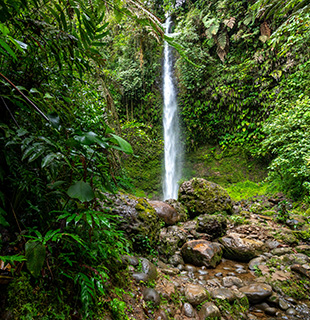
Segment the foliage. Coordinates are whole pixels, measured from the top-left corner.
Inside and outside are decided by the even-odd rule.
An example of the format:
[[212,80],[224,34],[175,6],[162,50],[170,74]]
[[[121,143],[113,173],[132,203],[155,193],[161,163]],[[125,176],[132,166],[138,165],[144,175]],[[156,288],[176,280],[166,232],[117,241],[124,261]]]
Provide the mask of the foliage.
[[309,138],[309,117],[310,113],[309,104],[309,98],[305,96],[295,102],[288,102],[281,104],[281,112],[274,111],[270,118],[264,125],[264,129],[266,136],[265,140],[262,142],[260,152],[262,154],[268,153],[272,154],[274,158],[269,167],[269,179],[279,181],[281,188],[287,192],[290,192],[292,196],[297,197],[309,192],[308,188],[309,180],[309,148],[307,142]]

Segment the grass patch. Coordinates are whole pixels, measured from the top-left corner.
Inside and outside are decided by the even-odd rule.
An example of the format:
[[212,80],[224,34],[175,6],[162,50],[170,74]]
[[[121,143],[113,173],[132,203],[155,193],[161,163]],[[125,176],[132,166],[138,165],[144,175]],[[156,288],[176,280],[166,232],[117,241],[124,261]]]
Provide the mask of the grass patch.
[[234,184],[227,187],[226,188],[227,191],[231,197],[234,201],[238,201],[242,199],[247,199],[252,197],[266,194],[270,188],[269,184],[265,182],[256,183],[248,180],[243,182],[238,182]]

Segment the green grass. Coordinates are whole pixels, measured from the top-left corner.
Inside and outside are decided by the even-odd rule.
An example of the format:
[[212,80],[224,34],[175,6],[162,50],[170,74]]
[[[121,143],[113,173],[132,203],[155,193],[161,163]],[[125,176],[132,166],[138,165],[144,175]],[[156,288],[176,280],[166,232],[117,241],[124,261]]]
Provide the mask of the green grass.
[[265,182],[257,183],[248,180],[243,182],[238,182],[227,187],[226,188],[227,191],[231,197],[234,201],[238,201],[242,199],[246,199],[259,195],[263,195],[269,192],[270,190],[270,185]]

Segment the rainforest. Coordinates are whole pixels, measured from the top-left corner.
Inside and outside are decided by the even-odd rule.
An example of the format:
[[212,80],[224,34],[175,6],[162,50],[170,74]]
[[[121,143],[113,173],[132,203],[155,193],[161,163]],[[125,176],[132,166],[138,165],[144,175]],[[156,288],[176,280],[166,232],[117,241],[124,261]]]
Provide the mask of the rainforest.
[[0,318],[6,320],[100,320],[235,320],[310,319],[310,3],[303,0],[0,0],[0,299]]

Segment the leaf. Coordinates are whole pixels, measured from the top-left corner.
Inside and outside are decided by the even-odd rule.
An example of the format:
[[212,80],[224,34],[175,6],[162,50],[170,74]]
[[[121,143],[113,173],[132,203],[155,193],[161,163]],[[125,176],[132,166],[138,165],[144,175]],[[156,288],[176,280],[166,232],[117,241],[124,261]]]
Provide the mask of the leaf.
[[52,97],[49,93],[45,93],[44,97],[43,98],[49,99],[53,99],[53,95]]
[[0,225],[5,226],[3,227],[8,227],[9,225],[9,224],[4,217],[5,216],[8,214],[0,207]]
[[57,158],[57,154],[53,153],[50,153],[47,155],[42,159],[41,166],[42,169],[47,166],[48,166],[52,163],[55,158]]
[[35,88],[31,88],[29,92],[32,93],[40,93],[40,91],[39,91]]
[[43,266],[45,260],[46,254],[46,249],[44,245],[40,242],[36,241],[28,241],[25,245],[25,255],[27,260],[26,265],[31,274],[35,277],[38,277]]
[[0,39],[0,46],[5,49],[7,53],[11,55],[11,58],[12,56],[15,61],[17,59],[15,54],[8,44],[4,41],[5,40]]
[[51,124],[54,128],[59,130],[60,126],[60,119],[59,115],[55,112],[51,112],[53,113],[49,113],[47,116]]
[[113,146],[113,148],[124,152],[128,154],[133,154],[133,151],[131,146],[127,141],[120,137],[116,135],[111,133],[111,137],[112,135],[113,139],[111,139],[111,141],[116,143],[120,146],[118,147]]
[[83,181],[79,181],[74,184],[75,185],[70,186],[67,192],[68,196],[72,198],[75,198],[83,202],[90,201],[95,197],[94,193],[91,187],[88,183],[86,183]]
[[226,32],[222,33],[219,35],[217,41],[218,39],[218,44],[222,50],[224,50],[226,46],[227,42],[226,33],[224,33]]

